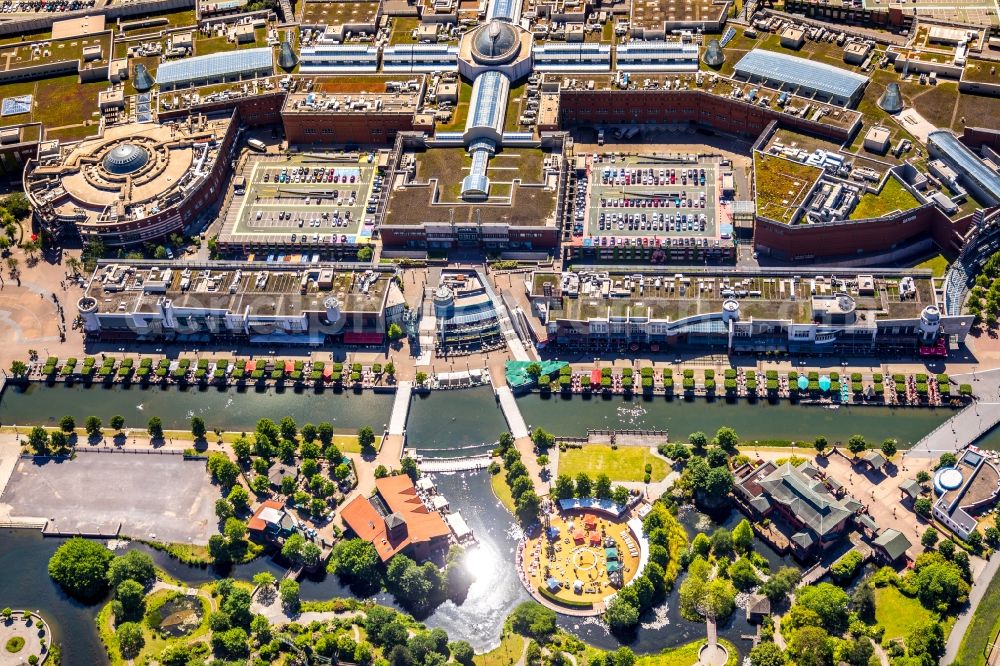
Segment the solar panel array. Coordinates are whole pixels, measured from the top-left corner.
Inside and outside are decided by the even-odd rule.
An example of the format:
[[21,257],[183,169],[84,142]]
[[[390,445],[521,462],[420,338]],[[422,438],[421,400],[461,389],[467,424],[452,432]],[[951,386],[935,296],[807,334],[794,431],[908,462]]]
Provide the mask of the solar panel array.
[[736,36],[736,32],[735,28],[729,26],[720,41],[720,46],[724,47]]
[[263,47],[207,55],[167,62],[159,65],[156,76],[158,84],[162,86],[195,81],[229,77],[235,75],[250,74],[273,68],[273,52],[271,48]]
[[850,99],[867,83],[868,77],[833,66],[777,52],[756,49],[747,53],[735,66],[735,75],[755,79],[761,79],[771,83],[779,83],[789,87],[821,93],[833,98]]
[[4,98],[0,107],[0,115],[5,116],[15,115],[29,113],[31,110],[33,95],[23,95],[20,96]]

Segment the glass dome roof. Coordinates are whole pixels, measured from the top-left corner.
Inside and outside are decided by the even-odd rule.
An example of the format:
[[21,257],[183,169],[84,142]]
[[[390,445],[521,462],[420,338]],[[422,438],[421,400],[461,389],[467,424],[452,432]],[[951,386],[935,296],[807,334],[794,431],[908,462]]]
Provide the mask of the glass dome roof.
[[513,27],[509,23],[494,19],[485,25],[478,29],[474,38],[474,49],[477,55],[487,60],[497,60],[512,55],[514,50],[519,45],[519,38]]
[[146,165],[149,160],[149,154],[146,149],[131,143],[122,143],[114,148],[105,155],[103,162],[104,167],[108,172],[119,175],[124,175],[132,173]]

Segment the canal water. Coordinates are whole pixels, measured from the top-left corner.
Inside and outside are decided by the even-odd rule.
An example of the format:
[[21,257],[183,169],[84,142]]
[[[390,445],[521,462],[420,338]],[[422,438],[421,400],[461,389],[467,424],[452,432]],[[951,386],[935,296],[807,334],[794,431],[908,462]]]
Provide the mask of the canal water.
[[159,415],[166,429],[189,429],[191,416],[200,415],[210,429],[251,431],[260,418],[268,417],[277,421],[289,415],[299,424],[329,421],[337,430],[354,431],[368,424],[379,433],[388,422],[395,395],[367,391],[363,393],[326,391],[318,392],[311,388],[298,390],[292,387],[257,389],[253,387],[239,388],[156,386],[94,385],[33,382],[24,387],[8,386],[0,397],[0,423],[7,425],[55,425],[63,415],[73,415],[79,425],[87,416],[96,415],[106,424],[117,413],[125,417],[127,427],[145,428],[150,417]]
[[407,422],[407,446],[415,448],[427,457],[462,457],[489,451],[501,433],[509,429],[503,413],[491,387],[487,385],[467,389],[438,391],[420,394],[414,394]]
[[525,422],[532,428],[539,426],[559,436],[585,437],[588,429],[620,428],[666,430],[672,440],[686,440],[690,433],[703,430],[710,436],[721,426],[732,426],[743,440],[785,440],[811,443],[816,436],[823,435],[832,443],[846,440],[854,434],[861,434],[870,442],[880,442],[889,437],[897,438],[900,447],[908,447],[956,413],[952,408],[898,408],[883,406],[845,406],[832,410],[822,406],[794,404],[787,401],[771,404],[766,401],[751,403],[744,400],[737,402],[656,398],[649,400],[638,397],[630,399],[574,396],[570,397],[530,394],[519,397],[517,402]]

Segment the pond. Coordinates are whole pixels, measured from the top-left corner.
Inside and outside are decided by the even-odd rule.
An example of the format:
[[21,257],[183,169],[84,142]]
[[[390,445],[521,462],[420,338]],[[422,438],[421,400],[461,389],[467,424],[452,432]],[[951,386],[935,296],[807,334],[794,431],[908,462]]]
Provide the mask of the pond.
[[440,390],[413,396],[407,423],[407,445],[416,449],[423,455],[429,457],[461,457],[487,452],[502,432],[509,430],[506,421],[492,388],[487,385],[458,390]]
[[155,629],[165,636],[176,637],[187,635],[196,629],[201,623],[204,616],[203,603],[199,597],[192,595],[179,595],[169,599],[155,611],[156,624]]

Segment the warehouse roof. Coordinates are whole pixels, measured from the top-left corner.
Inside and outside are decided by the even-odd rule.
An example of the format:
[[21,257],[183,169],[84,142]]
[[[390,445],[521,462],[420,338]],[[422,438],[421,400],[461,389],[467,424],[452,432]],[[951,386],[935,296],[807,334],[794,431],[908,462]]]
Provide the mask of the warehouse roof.
[[851,98],[857,91],[865,86],[868,80],[865,76],[833,66],[777,52],[756,49],[749,52],[735,65],[736,75],[757,77],[823,93],[832,97]]
[[218,53],[162,63],[157,70],[157,82],[161,85],[169,85],[174,83],[228,76],[273,67],[273,50],[267,47]]

